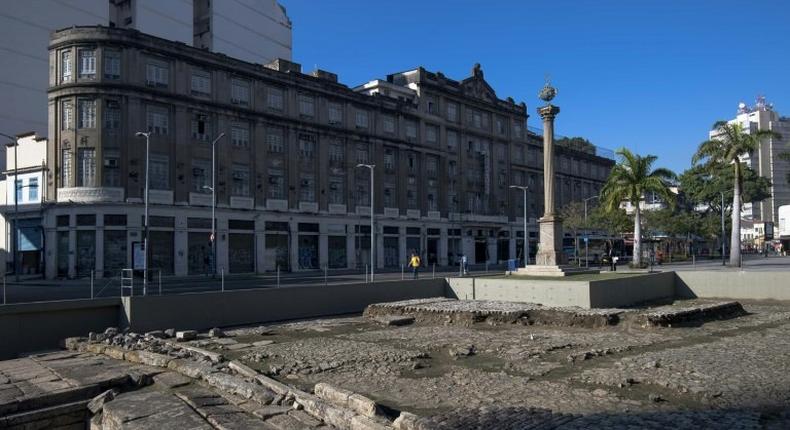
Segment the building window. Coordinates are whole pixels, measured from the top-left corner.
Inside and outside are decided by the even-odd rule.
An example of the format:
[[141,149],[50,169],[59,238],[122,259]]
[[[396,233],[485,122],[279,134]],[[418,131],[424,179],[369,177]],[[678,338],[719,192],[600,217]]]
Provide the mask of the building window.
[[407,208],[410,209],[416,209],[417,207],[417,194],[416,190],[412,189],[408,189],[407,192]]
[[244,197],[249,196],[250,190],[250,172],[248,166],[239,164],[233,164],[232,181],[232,185],[231,194],[234,196],[242,196]]
[[249,148],[249,129],[248,125],[241,123],[236,123],[231,126],[231,141],[233,146],[243,148]]
[[169,115],[167,109],[159,107],[148,106],[146,111],[147,127],[148,132],[159,135],[167,135],[169,132]]
[[361,146],[356,148],[356,160],[358,164],[363,164],[368,163],[368,159],[369,153],[368,149],[365,147],[361,147]]
[[72,154],[70,149],[63,149],[61,152],[62,165],[61,174],[61,183],[62,187],[71,187],[72,169]]
[[111,151],[106,149],[103,151],[104,155],[104,161],[102,173],[103,181],[103,185],[107,187],[120,187],[120,155],[118,151],[113,150]]
[[308,160],[312,160],[314,157],[316,140],[314,135],[304,133],[300,133],[298,137],[299,149],[299,154],[301,159]]
[[16,197],[15,195],[16,202],[20,202],[23,201],[23,181],[22,179],[19,179],[15,180],[15,187]]
[[95,159],[96,151],[92,148],[78,148],[77,181],[77,187],[96,187],[96,157]]
[[467,108],[467,124],[473,127],[478,128],[483,128],[483,116],[481,112],[477,110],[471,108]]
[[345,204],[345,178],[342,176],[331,176],[329,179],[329,203],[334,204]]
[[315,175],[308,173],[302,173],[300,176],[300,201],[307,202],[315,202]]
[[270,109],[278,110],[282,111],[284,107],[284,99],[283,90],[279,88],[269,87],[267,93],[267,104]]
[[447,117],[448,121],[455,122],[459,121],[458,120],[458,105],[454,103],[447,103]]
[[426,142],[435,144],[437,142],[438,138],[438,129],[436,126],[430,125],[426,125]]
[[330,102],[328,105],[328,118],[329,124],[341,124],[343,116],[342,108],[342,104]]
[[523,128],[520,122],[514,120],[513,125],[513,133],[514,137],[518,138],[522,138],[523,132]]
[[79,128],[95,128],[96,122],[96,101],[87,99],[78,99],[79,124]]
[[193,118],[191,122],[191,132],[193,139],[204,142],[209,140],[211,134],[209,125],[209,119],[207,115],[201,113],[193,114]]
[[284,196],[284,187],[285,189],[284,175],[283,171],[279,169],[269,169],[269,181],[268,194],[269,198],[276,199],[282,199]]
[[430,156],[426,158],[426,172],[429,177],[437,177],[438,173],[438,160],[436,157]]
[[150,60],[146,65],[146,83],[148,86],[161,87],[167,87],[169,82],[169,68],[167,63]]
[[457,151],[458,146],[459,142],[459,136],[457,132],[452,130],[448,130],[447,133],[447,146],[449,151]]
[[385,151],[384,158],[384,167],[386,171],[394,171],[395,167],[395,156],[393,150],[389,149]]
[[329,149],[329,161],[335,163],[342,163],[345,158],[345,152],[343,143],[335,142],[330,144]]
[[72,60],[71,56],[72,52],[70,51],[62,51],[61,54],[61,82],[67,82],[71,81],[72,77]]
[[109,130],[117,130],[120,126],[120,109],[118,101],[114,100],[107,100],[105,104],[104,115],[104,129]]
[[169,170],[169,156],[158,154],[151,154],[149,161],[150,165],[148,170],[150,175],[149,187],[152,189],[162,190],[166,190],[170,189],[169,182],[170,173]]
[[448,196],[448,211],[451,212],[458,212],[459,208],[458,203],[458,198],[456,194],[454,193],[448,193],[447,198]]
[[231,103],[234,104],[246,106],[249,105],[250,95],[250,86],[249,82],[241,79],[233,78],[231,81]]
[[355,124],[357,128],[367,128],[368,126],[368,112],[363,110],[357,109],[356,112]]
[[412,153],[409,153],[407,159],[407,163],[408,169],[410,174],[416,174],[417,170],[417,164],[416,155]]
[[406,137],[409,139],[416,139],[417,137],[417,125],[415,121],[411,120],[407,120],[406,123],[405,129]]
[[438,109],[436,99],[434,96],[426,96],[426,112],[429,114],[435,115],[438,113]]
[[388,115],[384,115],[383,117],[382,115],[382,127],[384,132],[389,133],[394,133],[395,131],[395,121],[393,116]]
[[452,160],[448,162],[448,175],[449,177],[453,177],[457,175],[457,162],[453,160]]
[[104,77],[107,79],[120,79],[121,67],[121,55],[119,51],[110,50],[106,50],[104,53]]
[[504,119],[500,117],[496,117],[496,129],[498,134],[501,135],[506,135],[505,119]]
[[38,178],[30,178],[28,182],[28,201],[34,202],[38,200]]
[[63,101],[61,107],[62,107],[61,126],[61,130],[67,130],[71,129],[73,121],[73,105],[71,101]]
[[206,71],[198,70],[193,70],[191,76],[191,91],[192,95],[207,96],[211,94],[211,80],[210,73]]
[[311,117],[315,117],[315,104],[314,97],[308,95],[300,94],[298,98],[299,100],[299,111],[300,115]]
[[95,78],[96,72],[96,60],[95,51],[92,49],[78,49],[79,61],[79,78],[84,78],[91,79]]
[[211,162],[204,160],[192,160],[192,191],[198,193],[207,193],[212,192],[206,187],[210,187],[211,167]]
[[395,190],[393,186],[389,185],[385,185],[384,191],[384,207],[392,208],[396,206],[395,197]]
[[438,210],[438,206],[437,191],[435,188],[430,188],[427,192],[426,196],[428,203],[428,210],[431,211],[436,211]]
[[284,149],[282,131],[279,129],[268,129],[266,137],[268,152],[271,153],[280,153],[284,152]]

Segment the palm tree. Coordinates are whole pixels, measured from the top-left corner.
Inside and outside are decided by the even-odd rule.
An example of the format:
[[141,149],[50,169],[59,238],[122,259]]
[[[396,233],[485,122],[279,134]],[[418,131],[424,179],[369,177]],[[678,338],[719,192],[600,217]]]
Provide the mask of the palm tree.
[[692,158],[692,163],[696,166],[699,162],[707,171],[712,172],[726,167],[731,164],[734,170],[733,198],[731,218],[730,265],[740,265],[740,221],[741,195],[743,187],[743,167],[741,163],[741,157],[758,149],[762,138],[767,137],[781,138],[779,134],[773,131],[767,130],[752,131],[746,132],[740,123],[728,123],[724,121],[717,121],[712,128],[716,133],[712,139],[702,142]]
[[675,174],[670,170],[663,168],[652,169],[652,165],[656,161],[657,157],[653,155],[640,156],[622,147],[616,153],[621,159],[613,168],[601,192],[601,203],[609,213],[619,209],[622,203],[628,201],[635,207],[633,264],[638,267],[641,263],[641,209],[639,204],[644,198],[647,193],[655,193],[670,205],[674,207],[674,195],[669,188],[669,181],[675,179]]

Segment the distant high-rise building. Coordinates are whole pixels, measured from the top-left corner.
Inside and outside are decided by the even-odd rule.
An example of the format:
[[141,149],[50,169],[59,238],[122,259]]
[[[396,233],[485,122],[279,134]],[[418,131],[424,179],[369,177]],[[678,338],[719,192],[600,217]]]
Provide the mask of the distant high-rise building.
[[[265,64],[276,58],[291,59],[291,23],[282,7],[274,0],[166,0],[26,0],[3,2],[3,10],[0,14],[0,50],[3,54],[3,65],[0,69],[0,91],[3,95],[3,102],[0,106],[0,132],[12,135],[30,131],[45,135],[47,131],[47,94],[49,65],[48,45],[52,31],[74,26],[97,25],[134,29],[165,39],[181,42],[250,62]],[[84,58],[86,67],[96,67],[102,64],[95,59]],[[0,151],[0,168],[5,164],[2,160],[5,151]]]
[[249,62],[266,64],[279,58],[292,60],[292,25],[284,8],[275,0],[240,0],[226,1],[194,0],[194,33],[193,46],[205,49]]
[[[744,155],[741,159],[745,164],[756,171],[759,175],[769,179],[772,185],[770,191],[771,197],[759,202],[744,202],[741,214],[742,218],[753,221],[778,222],[778,208],[783,205],[790,204],[790,186],[787,175],[790,170],[790,162],[781,159],[778,155],[790,149],[787,144],[790,139],[790,118],[781,116],[774,110],[772,105],[766,102],[765,97],[760,96],[753,107],[749,107],[743,102],[739,104],[738,112],[736,118],[728,121],[730,124],[737,123],[741,124],[747,133],[753,133],[759,130],[771,130],[780,134],[782,138],[767,138],[763,139],[760,146],[755,152]],[[710,138],[716,137],[716,131],[710,131]]]

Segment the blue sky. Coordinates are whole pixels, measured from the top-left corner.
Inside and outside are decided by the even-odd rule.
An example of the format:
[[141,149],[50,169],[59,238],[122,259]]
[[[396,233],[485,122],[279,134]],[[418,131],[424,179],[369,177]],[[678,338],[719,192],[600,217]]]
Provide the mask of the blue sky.
[[557,120],[557,134],[586,137],[598,145],[613,149],[625,146],[640,153],[659,155],[659,165],[679,171],[689,167],[691,155],[716,120],[733,118],[739,100],[752,104],[756,95],[763,93],[779,112],[790,117],[790,0],[589,0],[501,1],[463,0],[423,1],[339,0],[281,0],[293,22],[293,58],[309,71],[316,66],[338,74],[342,83],[352,86],[420,65],[458,80],[468,76],[474,62],[481,62],[486,78],[501,98],[511,96],[528,104],[530,126],[541,126],[535,109],[539,101],[536,95],[548,73],[559,92],[555,102],[562,110]]

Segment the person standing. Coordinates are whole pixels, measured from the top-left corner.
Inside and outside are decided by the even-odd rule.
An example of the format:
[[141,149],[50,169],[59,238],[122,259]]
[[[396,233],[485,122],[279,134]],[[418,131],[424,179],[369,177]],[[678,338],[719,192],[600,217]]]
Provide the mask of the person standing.
[[409,265],[412,269],[413,273],[413,279],[418,279],[418,273],[421,262],[420,258],[415,254],[417,253],[412,252],[411,255],[410,262],[409,260]]
[[465,254],[461,256],[462,269],[462,273],[464,276],[468,274],[468,260],[466,255]]

